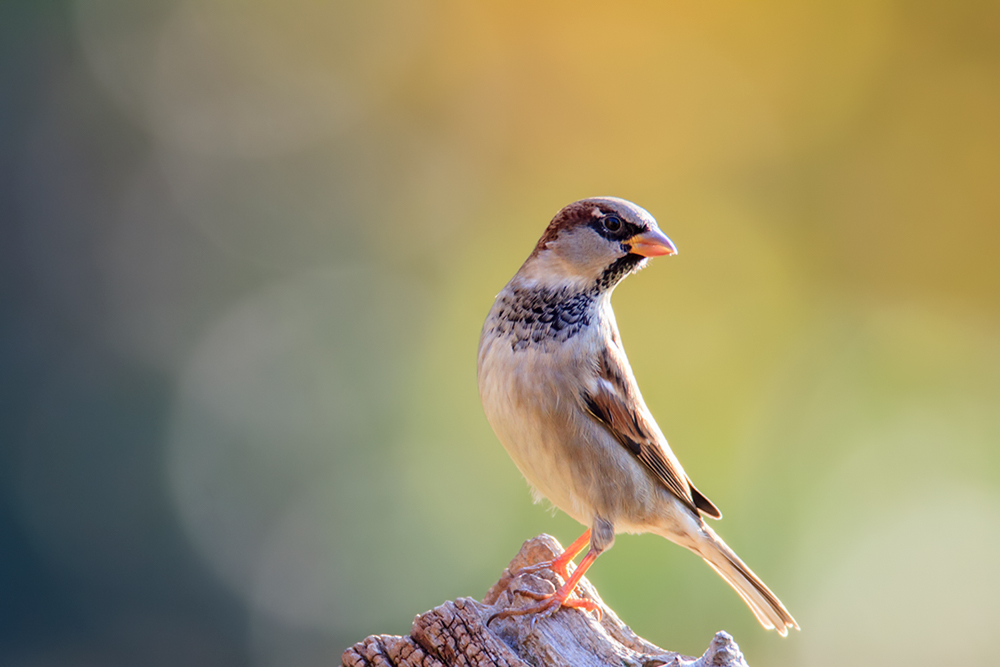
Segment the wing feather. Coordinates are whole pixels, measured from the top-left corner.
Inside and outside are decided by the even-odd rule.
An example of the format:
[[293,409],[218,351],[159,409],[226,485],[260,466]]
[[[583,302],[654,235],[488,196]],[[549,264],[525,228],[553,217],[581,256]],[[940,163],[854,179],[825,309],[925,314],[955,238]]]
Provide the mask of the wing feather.
[[637,385],[621,350],[613,346],[601,352],[597,363],[598,378],[594,389],[584,393],[582,398],[590,414],[607,428],[610,433],[653,473],[656,478],[691,510],[719,519],[722,515],[712,502],[695,488],[666,442],[641,398]]

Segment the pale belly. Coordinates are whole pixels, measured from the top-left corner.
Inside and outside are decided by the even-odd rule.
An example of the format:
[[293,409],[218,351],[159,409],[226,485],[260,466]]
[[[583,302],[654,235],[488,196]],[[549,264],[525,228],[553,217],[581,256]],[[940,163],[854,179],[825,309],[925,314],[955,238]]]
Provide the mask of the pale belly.
[[583,411],[578,387],[585,386],[593,371],[581,356],[533,350],[514,351],[501,341],[481,351],[479,381],[484,410],[493,429],[515,464],[537,493],[581,523],[590,527],[596,515],[614,524],[617,532],[645,532],[663,516],[664,493],[638,461],[594,419]]

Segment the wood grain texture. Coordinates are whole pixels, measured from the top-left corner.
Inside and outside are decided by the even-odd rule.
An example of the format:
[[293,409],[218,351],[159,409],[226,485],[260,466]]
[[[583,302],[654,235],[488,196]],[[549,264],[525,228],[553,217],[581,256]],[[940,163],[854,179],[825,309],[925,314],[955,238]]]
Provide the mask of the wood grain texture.
[[577,589],[578,594],[599,604],[604,614],[599,622],[594,614],[564,607],[550,616],[537,618],[527,615],[496,619],[486,626],[487,619],[498,611],[521,608],[537,602],[531,595],[551,593],[562,583],[558,576],[546,569],[531,573],[518,573],[522,567],[554,559],[563,549],[552,536],[542,535],[525,542],[520,551],[481,602],[467,597],[449,601],[416,617],[409,637],[373,635],[347,649],[342,656],[342,667],[608,667],[747,667],[741,652],[731,636],[724,632],[717,633],[703,656],[695,658],[662,649],[639,637],[604,604],[591,584],[584,577]]

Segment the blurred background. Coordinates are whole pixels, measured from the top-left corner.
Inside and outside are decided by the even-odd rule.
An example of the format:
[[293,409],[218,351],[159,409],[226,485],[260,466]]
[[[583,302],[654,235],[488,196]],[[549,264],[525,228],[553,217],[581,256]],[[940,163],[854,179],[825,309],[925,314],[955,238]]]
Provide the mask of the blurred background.
[[665,647],[700,655],[717,629],[733,633],[752,665],[951,664],[994,661],[1000,610],[1000,3],[983,1],[659,2],[247,2],[21,1],[0,2],[0,663],[13,666],[135,665],[314,666],[337,664],[344,648],[372,633],[407,633],[413,616],[458,595],[481,598],[525,539],[547,531],[567,545],[583,527],[536,504],[483,417],[474,376],[479,329],[491,302],[560,207],[583,196],[618,195],[648,208],[681,251],[622,284],[615,297],[618,322],[646,400],[693,479],[727,516],[716,528],[786,603],[804,629],[785,640],[762,630],[740,600],[699,558],[655,536],[623,536],[589,573],[603,597],[638,633]]

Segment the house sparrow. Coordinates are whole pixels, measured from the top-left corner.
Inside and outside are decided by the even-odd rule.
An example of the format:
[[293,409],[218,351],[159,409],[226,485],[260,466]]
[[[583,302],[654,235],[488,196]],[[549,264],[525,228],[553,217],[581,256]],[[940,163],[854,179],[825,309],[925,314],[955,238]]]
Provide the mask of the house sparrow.
[[[722,513],[689,479],[644,402],[623,349],[610,301],[614,288],[626,276],[644,267],[650,257],[676,254],[676,248],[647,211],[626,200],[608,197],[581,200],[563,208],[553,219],[526,261],[496,298],[483,327],[478,354],[478,384],[485,413],[495,433],[532,488],[537,501],[543,496],[589,529],[555,561],[540,564],[560,574],[566,583],[555,593],[524,609],[496,614],[552,613],[562,605],[596,611],[595,603],[570,596],[581,577],[598,555],[613,545],[616,533],[656,533],[698,554],[734,588],[764,627],[783,635],[799,626],[780,601],[704,521],[703,516],[719,519]],[[569,577],[568,565],[589,542],[589,552]]]

